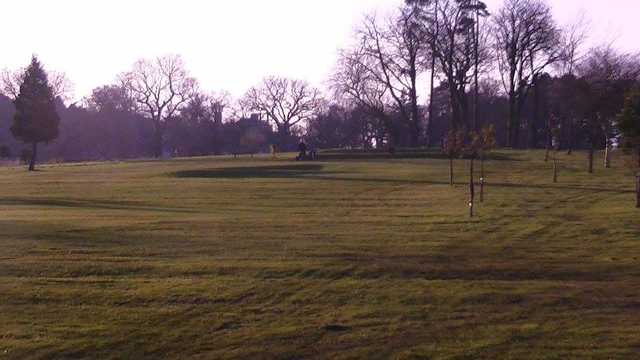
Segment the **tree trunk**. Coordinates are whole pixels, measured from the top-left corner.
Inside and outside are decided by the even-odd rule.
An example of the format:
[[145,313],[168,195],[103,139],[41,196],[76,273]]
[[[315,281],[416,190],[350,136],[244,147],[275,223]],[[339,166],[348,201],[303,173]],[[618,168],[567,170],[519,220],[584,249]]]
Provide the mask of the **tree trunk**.
[[398,139],[397,133],[393,123],[391,119],[387,115],[383,114],[378,114],[380,120],[382,125],[381,130],[380,136],[382,140],[386,137],[387,142],[381,141],[379,148],[382,149],[386,148],[395,147],[397,143]]
[[469,121],[469,103],[468,94],[464,91],[466,90],[462,90],[459,94],[461,97],[459,101],[460,107],[460,116],[461,120],[460,120],[459,124],[462,124],[461,129],[465,130],[470,128],[470,124],[468,123]]
[[537,127],[539,122],[540,114],[540,92],[537,74],[533,79],[533,118],[530,117],[528,123],[528,136],[527,147],[533,149],[537,148],[538,138],[537,133],[538,129]]
[[37,142],[34,142],[32,145],[32,154],[29,165],[29,171],[35,171],[35,167],[37,156]]
[[594,147],[592,144],[588,152],[588,171],[591,175],[592,174],[594,173],[594,151],[595,153]]
[[438,16],[438,0],[436,0],[434,4],[434,8],[436,28],[436,35],[432,41],[431,45],[432,49],[431,69],[430,80],[430,91],[429,112],[429,116],[427,126],[427,140],[426,144],[427,148],[431,148],[433,141],[433,131],[434,111],[433,104],[434,106],[435,75],[436,57],[432,54],[436,52],[435,51],[435,39],[438,38],[439,29]]
[[420,146],[421,129],[420,128],[420,111],[418,102],[417,77],[417,61],[414,57],[411,63],[409,73],[410,77],[411,87],[409,95],[410,97],[410,103],[411,109],[410,113],[411,121],[411,146],[415,148]]
[[571,155],[573,154],[573,150],[575,143],[575,135],[574,122],[572,118],[570,121],[569,119],[569,135],[568,148],[567,155]]
[[412,92],[412,99],[411,103],[412,111],[411,109],[412,125],[412,136],[411,140],[412,144],[412,147],[420,147],[420,121],[419,106],[417,100],[417,93],[415,89]]
[[609,139],[606,140],[606,145],[604,157],[604,167],[607,169],[611,168],[611,151],[612,151]]
[[450,157],[449,160],[449,174],[450,186],[454,186],[454,176],[453,161],[453,157]]
[[558,164],[557,155],[555,155],[553,161],[553,184],[558,183]]
[[474,208],[475,192],[474,171],[474,159],[473,156],[470,160],[469,184],[469,214],[472,219],[474,216]]
[[451,120],[450,129],[454,131],[461,129],[462,119],[461,111],[461,107],[456,96],[455,92],[452,88],[450,91],[450,100]]
[[484,154],[481,158],[480,181],[480,202],[483,203],[484,201],[484,194],[485,176],[485,172],[484,165],[485,161],[484,156]]
[[528,126],[528,140],[526,146],[527,148],[531,149],[535,149],[537,144],[537,128],[536,121],[533,119],[529,119]]
[[516,122],[513,127],[513,133],[512,146],[514,149],[518,149],[519,148],[520,134],[520,125],[518,117],[516,117]]
[[475,12],[474,45],[474,102],[473,106],[474,108],[472,130],[477,132],[479,129],[479,67],[479,33],[480,29],[479,14],[477,8]]
[[433,82],[435,81],[435,76],[434,72],[435,64],[435,60],[433,60],[432,68],[430,97],[429,104],[429,112],[427,125],[426,138],[426,147],[428,148],[432,147],[434,135],[433,132],[434,110],[433,106],[434,104],[434,86]]
[[153,147],[154,157],[157,159],[162,157],[163,153],[163,137],[161,125],[159,121],[156,121],[154,128],[153,141]]
[[640,171],[636,176],[636,208],[640,208]]
[[512,147],[513,143],[513,126],[515,121],[516,103],[515,95],[512,93],[509,97],[509,117],[507,121],[506,128],[505,137],[506,135],[505,147]]
[[287,126],[283,125],[279,125],[277,128],[278,130],[279,144],[278,144],[280,149],[285,152],[290,151],[292,150],[292,146],[289,143],[290,134],[290,130]]
[[550,154],[551,150],[554,146],[553,142],[552,125],[551,121],[549,116],[549,120],[547,122],[546,140],[545,151],[546,149],[545,156],[545,162],[549,162]]

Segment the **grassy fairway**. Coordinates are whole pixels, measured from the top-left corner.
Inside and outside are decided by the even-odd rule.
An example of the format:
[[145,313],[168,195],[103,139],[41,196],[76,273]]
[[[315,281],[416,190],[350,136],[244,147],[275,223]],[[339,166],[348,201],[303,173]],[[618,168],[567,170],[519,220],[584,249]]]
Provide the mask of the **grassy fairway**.
[[457,161],[458,186],[449,188],[447,160],[358,158],[305,164],[264,159],[202,159],[45,167],[33,174],[17,168],[0,168],[0,359],[125,358],[245,358],[554,359],[637,359],[640,355],[640,212],[634,208],[633,177],[617,158],[614,169],[585,174],[585,155],[564,156],[560,184],[551,184],[551,164],[542,162],[543,153],[505,153],[488,164],[487,203],[478,206],[479,217],[468,219],[465,163]]

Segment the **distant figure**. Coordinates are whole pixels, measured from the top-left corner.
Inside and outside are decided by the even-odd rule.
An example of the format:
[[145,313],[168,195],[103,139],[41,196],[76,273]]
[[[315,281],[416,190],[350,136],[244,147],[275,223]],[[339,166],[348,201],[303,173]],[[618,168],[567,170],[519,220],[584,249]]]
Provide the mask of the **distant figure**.
[[309,152],[309,156],[310,160],[314,161],[318,159],[317,150],[315,148],[311,148],[311,150]]
[[305,141],[301,141],[298,147],[299,154],[297,158],[298,161],[303,161],[307,159],[307,145],[303,142]]

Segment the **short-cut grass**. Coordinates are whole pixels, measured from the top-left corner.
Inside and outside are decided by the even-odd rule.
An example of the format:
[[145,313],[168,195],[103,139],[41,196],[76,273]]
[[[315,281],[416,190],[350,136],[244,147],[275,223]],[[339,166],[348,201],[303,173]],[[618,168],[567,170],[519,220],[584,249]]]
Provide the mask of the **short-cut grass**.
[[305,163],[259,157],[254,159],[206,158],[159,161],[45,166],[33,174],[19,168],[0,168],[0,359],[255,358],[294,359],[313,358],[484,359],[638,359],[640,353],[640,211],[634,208],[633,174],[619,154],[610,170],[597,165],[595,175],[586,174],[585,154],[561,155],[560,183],[553,185],[551,163],[544,163],[544,152],[504,152],[487,162],[486,203],[477,205],[477,218],[468,218],[466,161],[456,161],[457,186],[449,187],[447,159],[412,156],[390,160],[383,154],[326,153],[324,161]]

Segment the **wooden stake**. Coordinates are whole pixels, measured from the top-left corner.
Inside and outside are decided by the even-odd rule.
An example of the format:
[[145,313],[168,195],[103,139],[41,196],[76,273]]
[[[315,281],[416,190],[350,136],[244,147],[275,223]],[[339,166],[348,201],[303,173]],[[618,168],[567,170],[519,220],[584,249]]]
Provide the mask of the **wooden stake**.
[[640,171],[636,176],[636,207],[640,209]]
[[470,160],[470,175],[469,182],[470,196],[469,205],[470,217],[473,218],[474,216],[474,207],[475,193],[474,172],[474,160],[472,157]]

